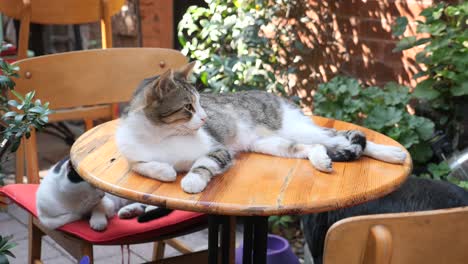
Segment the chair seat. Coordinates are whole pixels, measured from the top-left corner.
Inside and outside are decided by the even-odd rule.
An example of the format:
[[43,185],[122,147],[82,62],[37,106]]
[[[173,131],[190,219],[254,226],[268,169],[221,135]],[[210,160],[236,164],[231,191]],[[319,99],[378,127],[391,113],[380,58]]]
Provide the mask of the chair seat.
[[[207,218],[205,214],[176,210],[168,215],[145,223],[138,223],[136,218],[132,219],[120,219],[116,216],[109,220],[108,228],[102,232],[98,232],[91,229],[87,220],[81,220],[67,224],[59,228],[59,230],[78,237],[94,244],[130,244],[154,240],[158,237],[180,233],[206,225]],[[17,204],[28,211],[37,218],[36,201],[36,194],[39,184],[11,184],[1,188],[0,193],[8,197]]]

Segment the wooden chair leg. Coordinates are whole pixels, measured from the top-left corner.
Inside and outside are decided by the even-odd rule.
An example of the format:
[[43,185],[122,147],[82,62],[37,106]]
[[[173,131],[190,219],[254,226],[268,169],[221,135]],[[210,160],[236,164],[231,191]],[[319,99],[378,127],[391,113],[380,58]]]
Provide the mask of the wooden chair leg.
[[16,152],[16,170],[15,183],[23,183],[23,179],[25,175],[25,153],[24,138],[22,138],[19,146]]
[[27,169],[28,183],[33,184],[39,184],[40,182],[39,173],[38,152],[37,147],[36,130],[33,128],[31,128],[31,134],[29,139],[25,140],[24,139],[26,162],[27,160]]
[[166,245],[164,241],[160,241],[158,242],[154,242],[153,253],[152,259],[153,261],[160,260],[164,258],[165,245]]
[[89,243],[83,241],[81,245],[81,255],[79,259],[78,258],[78,262],[82,257],[87,256],[88,256],[90,261],[89,263],[92,264],[94,263],[93,250],[93,245]]
[[1,195],[0,196],[0,212],[2,212],[2,210],[7,210],[8,208],[8,204],[9,202],[8,197]]
[[85,120],[84,118],[85,126],[85,130],[87,131],[94,127],[93,119],[87,118]]
[[29,219],[28,227],[29,231],[29,249],[28,258],[29,258],[28,263],[32,264],[36,263],[41,260],[41,253],[42,237],[44,234],[38,227],[34,225],[33,220],[33,218],[30,214]]
[[180,252],[184,254],[192,253],[193,251],[189,247],[179,240],[175,239],[171,239],[163,241],[168,245]]

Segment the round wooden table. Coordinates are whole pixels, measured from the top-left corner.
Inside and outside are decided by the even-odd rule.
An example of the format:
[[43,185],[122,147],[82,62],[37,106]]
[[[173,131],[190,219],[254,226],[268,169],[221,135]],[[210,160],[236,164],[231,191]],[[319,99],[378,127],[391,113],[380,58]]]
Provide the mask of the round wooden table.
[[[180,174],[175,182],[167,183],[144,177],[132,171],[126,159],[119,153],[114,140],[114,134],[119,120],[114,120],[98,126],[80,136],[71,148],[71,160],[78,173],[86,180],[96,187],[108,192],[128,199],[178,210],[195,211],[209,214],[209,255],[210,263],[218,263],[218,232],[221,225],[221,252],[223,263],[227,263],[232,254],[229,245],[230,237],[228,216],[244,217],[244,263],[251,263],[252,251],[254,263],[266,263],[267,216],[277,215],[314,213],[342,208],[365,202],[385,195],[396,189],[406,180],[412,169],[412,163],[409,153],[403,165],[391,164],[365,157],[353,162],[334,162],[332,173],[325,173],[315,170],[308,160],[289,159],[254,153],[243,153],[237,156],[234,166],[224,174],[214,178],[203,192],[198,194],[187,194],[180,188],[180,180],[184,174]],[[314,117],[315,124],[339,130],[358,129],[364,132],[369,140],[378,143],[403,147],[397,142],[377,132],[345,122],[318,117]]]

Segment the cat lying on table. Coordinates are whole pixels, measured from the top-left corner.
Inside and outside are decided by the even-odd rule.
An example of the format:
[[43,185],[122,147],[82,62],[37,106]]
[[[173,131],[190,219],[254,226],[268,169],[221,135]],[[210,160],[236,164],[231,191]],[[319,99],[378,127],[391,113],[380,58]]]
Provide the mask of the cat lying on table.
[[393,163],[403,163],[406,157],[406,151],[397,147],[380,145],[367,140],[364,134],[359,130],[338,131],[317,126],[309,117],[305,116],[297,106],[285,99],[266,92],[255,91],[219,94],[198,93],[195,87],[188,82],[194,63],[190,63],[179,71],[169,70],[160,75],[143,80],[137,89],[129,106],[127,114],[122,117],[116,135],[117,147],[130,163],[134,171],[148,177],[167,182],[175,181],[178,171],[188,171],[181,183],[182,189],[188,193],[198,193],[204,190],[211,178],[224,172],[232,165],[235,154],[242,151],[263,153],[281,157],[309,159],[313,166],[320,171],[328,172],[332,171],[332,161],[349,161],[357,159],[362,155]]
[[64,225],[84,218],[90,216],[89,224],[92,229],[97,231],[101,231],[105,230],[108,224],[108,219],[114,216],[117,210],[118,217],[123,219],[132,218],[138,216],[138,222],[146,222],[163,216],[169,214],[172,210],[157,207],[135,202],[112,195],[94,187],[82,179],[73,167],[68,157],[66,157],[51,168],[48,173],[39,186],[36,196],[36,202],[38,217],[41,223],[48,228],[55,229]]

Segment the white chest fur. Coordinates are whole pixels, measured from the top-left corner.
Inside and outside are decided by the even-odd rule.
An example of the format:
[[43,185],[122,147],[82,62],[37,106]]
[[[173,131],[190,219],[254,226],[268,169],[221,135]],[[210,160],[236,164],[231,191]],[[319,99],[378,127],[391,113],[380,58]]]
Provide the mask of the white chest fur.
[[164,132],[155,130],[155,128],[145,120],[137,117],[130,117],[125,120],[126,124],[119,126],[116,136],[116,141],[121,152],[128,159],[135,162],[142,162],[155,161],[167,163],[173,166],[178,171],[184,171],[188,170],[195,160],[208,153],[211,149],[213,144],[209,135],[202,129],[198,130],[194,135],[185,135],[161,136]]
[[207,154],[211,149],[211,141],[208,135],[203,130],[199,130],[196,135],[182,136],[173,136],[165,139],[158,143],[150,145],[151,152],[152,160],[154,160],[168,163],[174,166],[177,171],[185,171],[189,169],[195,160]]

